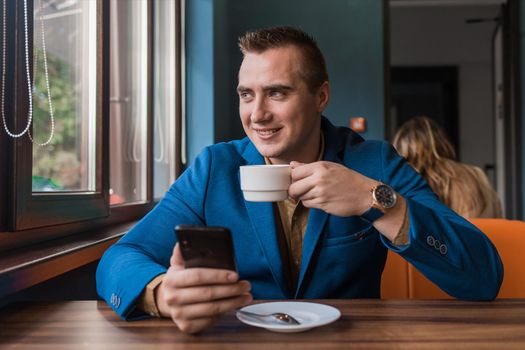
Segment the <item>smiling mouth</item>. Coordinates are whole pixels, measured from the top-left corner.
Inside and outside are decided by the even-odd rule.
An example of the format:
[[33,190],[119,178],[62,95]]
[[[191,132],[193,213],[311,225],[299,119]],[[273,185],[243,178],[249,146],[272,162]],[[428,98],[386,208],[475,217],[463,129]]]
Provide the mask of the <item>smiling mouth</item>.
[[270,136],[276,133],[282,129],[283,128],[276,128],[272,129],[253,129],[258,135],[263,136]]

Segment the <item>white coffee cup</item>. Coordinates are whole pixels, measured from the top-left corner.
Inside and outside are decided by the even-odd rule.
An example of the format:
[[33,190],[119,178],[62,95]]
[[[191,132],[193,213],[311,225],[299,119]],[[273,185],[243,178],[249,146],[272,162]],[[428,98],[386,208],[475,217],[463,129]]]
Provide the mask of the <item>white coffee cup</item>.
[[256,165],[240,166],[240,177],[241,187],[246,201],[263,202],[274,202],[284,200],[288,198],[288,188],[291,182],[291,167],[287,164],[281,164],[277,165]]

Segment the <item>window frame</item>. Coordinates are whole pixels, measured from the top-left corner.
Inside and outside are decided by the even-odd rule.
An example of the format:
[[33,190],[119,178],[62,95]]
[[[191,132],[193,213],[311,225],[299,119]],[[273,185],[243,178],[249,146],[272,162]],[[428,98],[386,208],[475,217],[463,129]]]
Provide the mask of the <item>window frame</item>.
[[[97,184],[95,193],[33,193],[31,180],[32,172],[32,145],[25,135],[20,139],[12,139],[8,137],[0,137],[0,147],[8,151],[0,155],[0,165],[4,165],[9,171],[0,173],[0,251],[21,247],[36,243],[133,221],[139,219],[154,207],[153,188],[153,143],[154,131],[153,127],[154,69],[153,53],[154,25],[154,2],[148,2],[148,104],[147,177],[147,201],[109,206],[109,117],[109,90],[110,6],[109,1],[97,0],[97,36],[98,40],[97,59],[97,153],[96,170]],[[7,55],[12,57],[10,61],[15,72],[14,76],[7,74],[6,92],[12,85],[14,89],[12,93],[6,93],[6,116],[14,115],[11,127],[17,130],[19,125],[25,125],[27,114],[27,88],[24,79],[24,65],[18,58],[23,52],[23,0],[8,4],[8,18],[13,16],[15,24],[8,21],[8,32]],[[177,94],[173,97],[177,100],[175,131],[180,136],[181,114],[181,43],[182,23],[181,0],[175,0],[177,27],[175,35],[176,45],[176,61]],[[33,50],[33,18],[34,0],[28,0],[28,14],[30,58]],[[177,177],[181,172],[180,142],[177,142],[176,163]]]
[[[96,153],[95,168],[96,186],[94,192],[74,192],[66,193],[62,192],[50,193],[45,192],[33,193],[32,186],[33,147],[37,147],[25,136],[13,140],[15,146],[11,161],[11,165],[14,172],[10,180],[10,187],[14,189],[9,200],[17,205],[10,206],[9,221],[8,226],[10,230],[16,231],[53,225],[59,225],[72,222],[107,216],[109,215],[109,197],[108,193],[109,181],[107,167],[109,163],[106,147],[108,143],[108,80],[102,78],[109,72],[108,61],[109,55],[107,51],[109,47],[107,38],[109,19],[107,15],[108,1],[97,0],[97,73],[96,84],[97,88],[96,101]],[[25,125],[28,110],[27,95],[27,84],[25,80],[25,63],[23,59],[23,8],[18,11],[17,52],[20,57],[16,61],[15,67],[17,95],[15,99],[15,124],[17,130]],[[28,4],[28,24],[30,64],[33,68],[32,56],[33,48],[33,21],[34,1],[30,0]]]

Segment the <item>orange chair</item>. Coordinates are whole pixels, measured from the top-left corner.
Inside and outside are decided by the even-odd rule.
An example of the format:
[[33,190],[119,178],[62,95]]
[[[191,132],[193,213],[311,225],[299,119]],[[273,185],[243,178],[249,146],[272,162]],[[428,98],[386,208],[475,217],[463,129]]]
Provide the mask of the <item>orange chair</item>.
[[408,263],[408,272],[409,294],[409,299],[454,299],[443,291],[433,283],[429,280],[422,274],[412,265]]
[[504,279],[497,298],[525,298],[525,261],[524,257],[525,237],[525,221],[498,219],[480,219],[471,219],[471,222],[487,235],[497,249],[504,266]]
[[[496,247],[504,265],[504,279],[497,298],[525,298],[525,262],[523,250],[525,246],[525,222],[521,221],[501,219],[487,219],[477,218],[470,221],[483,232],[484,232]],[[385,269],[383,273],[381,291],[382,298],[438,299],[450,299],[451,297],[436,286],[412,266],[395,253],[389,252]]]
[[397,254],[389,251],[387,256],[387,260],[385,266],[382,276],[381,285],[381,298],[386,299],[406,299],[409,297],[408,280],[408,265],[407,261]]
[[381,286],[381,299],[447,299],[451,297],[436,286],[418,271],[409,263],[396,253],[389,251],[382,277]]

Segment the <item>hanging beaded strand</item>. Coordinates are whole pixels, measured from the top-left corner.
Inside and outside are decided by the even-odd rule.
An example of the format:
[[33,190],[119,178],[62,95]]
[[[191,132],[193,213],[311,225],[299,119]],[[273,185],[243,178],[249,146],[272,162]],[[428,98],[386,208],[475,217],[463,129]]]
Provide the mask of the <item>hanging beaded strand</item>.
[[[30,130],[28,130],[28,136],[33,143],[38,145],[42,147],[48,145],[52,141],[54,134],[55,127],[54,118],[54,111],[51,96],[49,79],[47,59],[46,51],[45,36],[45,31],[43,15],[43,8],[42,1],[44,0],[39,0],[39,18],[41,26],[41,38],[42,42],[43,58],[45,77],[47,94],[48,100],[49,112],[51,124],[51,131],[49,136],[47,140],[43,143],[36,142],[33,138],[31,134]],[[35,67],[34,75],[36,76],[36,62]],[[35,61],[38,58],[35,56]]]
[[2,74],[1,109],[3,125],[6,132],[10,137],[15,138],[23,136],[29,129],[32,119],[32,93],[29,69],[29,60],[28,37],[27,10],[27,0],[24,0],[24,23],[25,45],[25,55],[26,63],[25,61],[29,100],[29,108],[27,125],[21,133],[12,133],[7,126],[4,107],[5,105],[5,86],[6,64],[6,28],[7,14],[6,16],[7,8],[7,0],[3,0],[3,44],[2,59],[3,67]]
[[18,138],[27,133],[32,142],[40,146],[44,146],[50,143],[54,134],[54,117],[50,91],[49,78],[48,74],[43,21],[42,12],[42,4],[40,0],[40,19],[41,23],[44,64],[46,83],[51,122],[51,130],[50,137],[43,143],[34,142],[29,132],[29,129],[31,125],[33,114],[32,85],[29,67],[29,55],[27,7],[27,0],[24,0],[24,27],[25,61],[26,75],[27,81],[29,105],[28,120],[25,129],[19,133],[15,133],[9,130],[6,120],[5,111],[5,88],[6,66],[6,31],[7,27],[6,23],[7,19],[7,0],[3,0],[3,11],[2,18],[3,22],[2,49],[2,79],[0,108],[1,112],[3,125],[4,129],[9,136],[13,138]]

